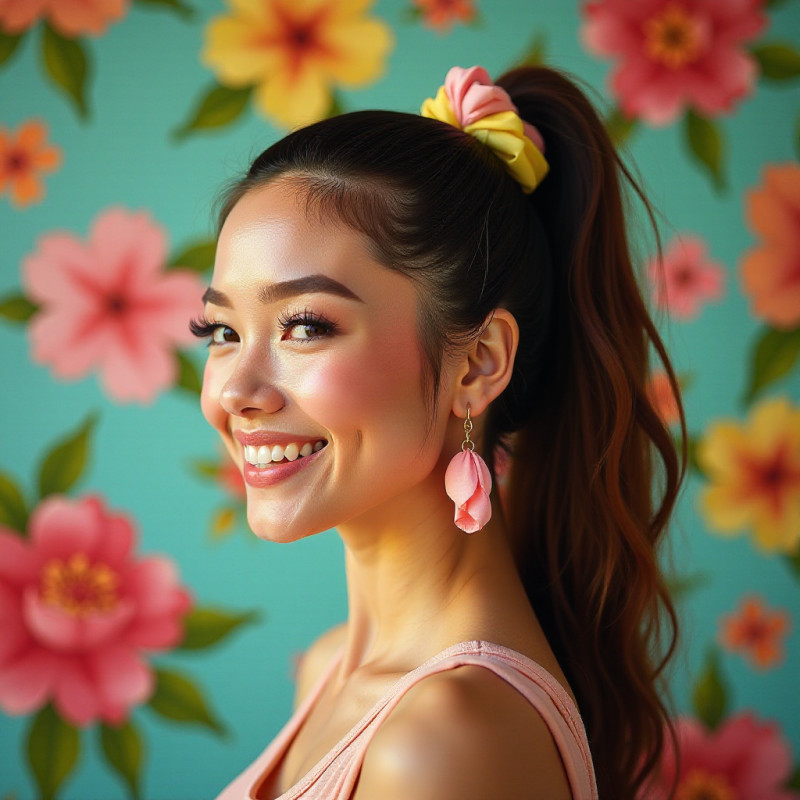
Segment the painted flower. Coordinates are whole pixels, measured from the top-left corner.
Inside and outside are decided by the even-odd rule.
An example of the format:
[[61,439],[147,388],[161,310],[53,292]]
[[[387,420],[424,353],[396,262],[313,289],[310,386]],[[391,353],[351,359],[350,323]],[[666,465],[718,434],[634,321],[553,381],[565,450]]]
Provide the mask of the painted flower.
[[229,457],[225,456],[216,477],[218,482],[227,493],[238,500],[245,500],[247,495],[246,490],[246,486],[240,469]]
[[723,294],[725,272],[723,266],[707,258],[705,242],[698,236],[684,235],[675,238],[664,252],[662,259],[655,259],[648,265],[648,274],[656,307],[666,310],[675,318],[689,319],[697,316],[702,305],[707,301],[720,299]]
[[44,188],[41,179],[42,174],[56,170],[61,164],[62,157],[60,148],[46,144],[47,130],[45,124],[36,120],[31,120],[22,124],[15,134],[0,126],[0,195],[8,190],[12,204],[18,207],[24,207],[41,201],[44,196]]
[[792,329],[800,325],[800,166],[792,163],[765,167],[763,185],[748,192],[746,199],[746,215],[751,228],[762,239],[761,244],[746,255],[741,264],[741,277],[744,290],[750,299],[752,312],[777,328]]
[[75,380],[94,370],[98,371],[103,388],[114,400],[148,402],[174,383],[178,372],[173,350],[177,345],[192,343],[187,321],[200,312],[203,287],[197,275],[185,270],[162,271],[166,258],[166,233],[144,212],[133,213],[118,207],[103,211],[94,221],[88,241],[84,242],[67,232],[52,233],[40,238],[38,250],[23,261],[23,277],[28,297],[40,306],[29,327],[34,362],[49,365],[58,379]]
[[746,424],[725,420],[712,423],[697,446],[697,458],[701,468],[708,476],[710,484],[701,491],[700,506],[709,527],[724,534],[751,528],[757,545],[764,551],[792,553],[800,543],[800,410],[784,398],[778,398],[755,405]]
[[729,717],[711,732],[700,721],[687,717],[679,717],[675,722],[680,758],[677,764],[671,740],[667,737],[657,784],[646,795],[648,800],[665,800],[670,797],[669,788],[677,777],[677,787],[673,800],[778,800],[800,800],[799,792],[783,788],[790,776],[792,763],[789,743],[775,723],[761,722],[751,713],[743,712]]
[[665,370],[658,370],[653,372],[648,381],[646,388],[648,398],[667,426],[675,424],[679,421],[679,411],[678,404],[667,374]]
[[131,0],[0,0],[0,29],[8,33],[15,34],[22,33],[44,17],[57,30],[66,37],[73,38],[85,34],[98,35],[104,33],[109,23],[118,22],[126,13]]
[[299,126],[324,118],[330,111],[332,86],[360,87],[378,79],[383,74],[386,58],[393,44],[391,31],[385,23],[364,15],[370,0],[230,0],[233,14],[215,19],[208,25],[204,61],[216,74],[221,83],[233,87],[255,86],[255,102],[264,113],[285,128]]
[[641,119],[652,125],[664,125],[673,121],[688,108],[709,117],[732,111],[735,103],[753,90],[757,74],[757,64],[743,46],[763,31],[767,21],[763,9],[766,0],[736,0],[729,2],[705,0],[591,0],[584,5],[585,20],[582,35],[586,47],[596,55],[614,57],[618,62],[611,76],[611,88],[626,116]]
[[472,22],[476,16],[476,12],[473,0],[413,0],[414,7],[421,13],[424,23],[440,32],[447,32],[455,22],[466,23]]
[[720,622],[720,640],[723,646],[732,651],[742,653],[757,669],[767,669],[781,663],[785,657],[783,643],[789,628],[789,614],[784,610],[772,611],[768,610],[759,596],[744,597],[739,609],[735,614],[724,616]]
[[88,497],[76,500],[52,494],[35,509],[30,520],[27,540],[0,527],[0,706],[9,714],[30,714],[52,700],[63,719],[82,727],[101,720],[114,724],[125,720],[133,708],[149,699],[154,689],[154,674],[144,655],[145,651],[166,651],[176,646],[184,635],[183,618],[191,606],[190,594],[180,585],[173,562],[161,556],[133,557],[136,533],[129,517],[108,510],[100,498]]
[[491,515],[491,505],[489,495],[492,485],[491,476],[485,462],[471,450],[467,449],[453,456],[445,473],[445,485],[446,493],[455,504],[454,524],[467,533],[472,533],[481,529],[488,521]]

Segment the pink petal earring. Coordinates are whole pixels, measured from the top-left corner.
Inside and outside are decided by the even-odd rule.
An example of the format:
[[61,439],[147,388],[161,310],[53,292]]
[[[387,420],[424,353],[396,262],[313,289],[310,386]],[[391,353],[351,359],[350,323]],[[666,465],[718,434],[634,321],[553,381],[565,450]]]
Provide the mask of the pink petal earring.
[[459,528],[469,534],[479,531],[491,518],[491,505],[489,496],[492,486],[491,475],[483,459],[474,452],[474,442],[468,437],[473,428],[473,424],[470,418],[470,407],[467,403],[467,414],[464,423],[465,438],[461,446],[461,451],[454,456],[448,466],[445,476],[445,487],[447,495],[455,502],[454,524]]

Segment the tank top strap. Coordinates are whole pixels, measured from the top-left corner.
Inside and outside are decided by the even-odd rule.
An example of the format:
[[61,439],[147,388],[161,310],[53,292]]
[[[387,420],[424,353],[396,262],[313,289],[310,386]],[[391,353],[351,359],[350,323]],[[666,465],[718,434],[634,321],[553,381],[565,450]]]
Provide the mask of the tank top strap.
[[569,695],[553,675],[525,655],[504,646],[480,640],[457,643],[444,650],[398,680],[393,689],[361,724],[339,757],[346,757],[346,763],[340,763],[340,776],[339,787],[344,790],[338,797],[349,797],[356,784],[368,746],[378,729],[409,689],[428,676],[466,665],[473,665],[489,669],[519,691],[539,713],[547,725],[560,754],[572,795],[573,800],[597,800],[598,795],[592,761],[584,726],[577,708]]

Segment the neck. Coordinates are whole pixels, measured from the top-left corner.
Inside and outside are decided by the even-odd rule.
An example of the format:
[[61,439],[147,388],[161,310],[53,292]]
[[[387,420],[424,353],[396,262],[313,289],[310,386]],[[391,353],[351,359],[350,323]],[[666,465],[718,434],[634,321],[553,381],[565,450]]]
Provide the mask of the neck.
[[369,664],[375,668],[409,670],[445,647],[468,638],[481,638],[481,631],[497,631],[524,624],[525,616],[533,616],[512,558],[501,514],[496,502],[491,521],[481,530],[469,536],[453,524],[453,504],[445,495],[441,475],[428,482],[415,487],[411,496],[394,497],[389,508],[384,507],[336,528],[344,541],[349,610],[347,635],[340,674],[343,679],[359,667]]

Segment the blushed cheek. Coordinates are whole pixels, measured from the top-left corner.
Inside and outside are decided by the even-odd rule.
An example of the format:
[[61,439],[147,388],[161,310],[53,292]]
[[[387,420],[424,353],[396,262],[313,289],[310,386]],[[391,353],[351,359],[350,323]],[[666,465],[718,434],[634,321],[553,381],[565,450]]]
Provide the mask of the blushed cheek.
[[227,415],[220,403],[220,396],[221,384],[220,377],[209,361],[207,362],[204,373],[200,402],[203,415],[208,423],[219,432],[226,430],[227,422]]

